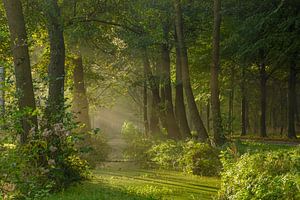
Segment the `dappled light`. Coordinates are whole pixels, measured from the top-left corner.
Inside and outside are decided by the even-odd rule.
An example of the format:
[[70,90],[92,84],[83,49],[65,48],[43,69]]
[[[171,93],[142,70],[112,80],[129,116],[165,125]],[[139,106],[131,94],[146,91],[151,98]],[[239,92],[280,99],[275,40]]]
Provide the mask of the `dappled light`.
[[0,5],[0,200],[214,200],[296,200],[300,199],[300,46],[300,0],[238,0],[120,0],[116,1],[96,0],[1,0]]

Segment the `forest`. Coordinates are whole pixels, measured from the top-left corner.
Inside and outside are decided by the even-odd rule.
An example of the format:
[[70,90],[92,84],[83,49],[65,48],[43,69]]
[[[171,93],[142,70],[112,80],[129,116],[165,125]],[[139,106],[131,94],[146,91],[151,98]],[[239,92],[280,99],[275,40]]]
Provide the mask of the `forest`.
[[300,200],[300,0],[120,0],[1,0],[0,5],[0,200],[203,200],[207,199],[230,200]]

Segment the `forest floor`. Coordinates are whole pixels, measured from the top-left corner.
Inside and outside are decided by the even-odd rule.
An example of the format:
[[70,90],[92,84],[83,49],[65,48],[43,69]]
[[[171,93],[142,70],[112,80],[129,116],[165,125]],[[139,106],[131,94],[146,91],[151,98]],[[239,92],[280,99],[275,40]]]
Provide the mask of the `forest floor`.
[[71,187],[64,191],[47,198],[44,200],[147,200],[154,199],[187,200],[202,199],[200,200],[212,199],[216,195],[220,185],[220,181],[218,178],[202,177],[171,171],[143,170],[133,165],[133,163],[107,163],[107,165],[102,168],[97,169],[93,171],[93,177],[89,180]]

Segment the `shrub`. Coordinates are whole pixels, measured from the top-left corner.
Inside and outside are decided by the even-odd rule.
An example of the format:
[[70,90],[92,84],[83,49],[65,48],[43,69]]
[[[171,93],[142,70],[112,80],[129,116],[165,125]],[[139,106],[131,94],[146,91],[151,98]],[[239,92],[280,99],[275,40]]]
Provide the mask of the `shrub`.
[[150,158],[148,152],[148,151],[154,143],[152,139],[147,137],[140,132],[137,127],[132,124],[134,123],[129,122],[125,122],[122,127],[121,133],[127,145],[124,150],[124,156],[125,158],[136,162],[143,166],[148,166],[149,164]]
[[167,140],[155,145],[148,151],[152,161],[156,163],[158,167],[165,169],[181,170],[185,172],[197,175],[211,176],[215,176],[219,174],[221,167],[221,163],[219,159],[219,152],[208,144],[199,142],[192,140],[188,140],[184,142],[179,142],[172,140]]
[[183,149],[182,144],[181,142],[177,142],[173,140],[168,140],[152,146],[150,150],[148,152],[151,159],[159,168],[166,169],[179,169],[179,161],[182,156]]
[[221,189],[219,192],[219,199],[259,199],[263,200],[280,199],[284,199],[288,200],[299,199],[300,189],[299,181],[300,179],[300,150],[285,150],[269,152],[262,152],[251,154],[247,153],[238,158],[232,153],[233,151],[229,149],[229,150],[223,152],[221,160],[224,168],[222,175],[222,180]]
[[70,132],[64,128],[63,124],[55,124],[54,126],[38,131],[32,130],[29,136],[28,143],[21,145],[3,145],[0,149],[0,191],[2,196],[6,196],[6,198],[23,199],[40,199],[48,194],[52,191],[58,191],[76,181],[84,179],[88,177],[88,166],[86,161],[80,159],[77,155],[78,153],[74,147],[75,138]]
[[98,134],[98,130],[94,130],[94,131],[90,133],[89,137],[84,140],[83,144],[80,145],[80,153],[81,151],[80,157],[88,161],[88,162],[91,167],[95,167],[102,162],[106,161],[110,152],[111,152],[111,148],[108,144],[106,139],[103,134],[99,133]]
[[197,175],[206,176],[218,176],[221,169],[221,163],[219,159],[219,151],[208,144],[206,143],[202,143],[192,140],[190,140],[184,143],[183,144],[183,149],[182,156],[179,163],[181,167],[185,172]]

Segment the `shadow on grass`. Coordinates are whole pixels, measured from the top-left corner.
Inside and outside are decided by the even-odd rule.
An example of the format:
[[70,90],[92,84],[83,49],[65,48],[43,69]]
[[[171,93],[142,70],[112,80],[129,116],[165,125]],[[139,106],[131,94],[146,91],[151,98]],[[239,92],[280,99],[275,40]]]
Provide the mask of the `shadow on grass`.
[[84,183],[73,186],[65,191],[55,194],[49,197],[44,199],[45,200],[150,200],[159,199],[153,196],[144,196],[128,191],[115,187],[110,186],[103,183],[98,183],[84,182]]

